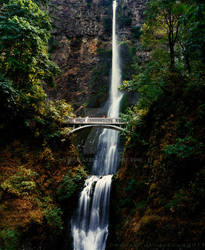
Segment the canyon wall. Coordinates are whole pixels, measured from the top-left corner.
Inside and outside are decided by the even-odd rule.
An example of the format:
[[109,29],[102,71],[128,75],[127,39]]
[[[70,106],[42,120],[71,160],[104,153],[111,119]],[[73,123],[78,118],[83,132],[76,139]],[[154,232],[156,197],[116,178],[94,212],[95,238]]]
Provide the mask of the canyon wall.
[[[112,0],[85,0],[81,1],[73,0],[57,0],[52,2],[53,6],[49,8],[53,18],[54,28],[52,33],[52,37],[50,41],[50,51],[52,54],[52,59],[60,66],[62,73],[57,79],[57,86],[55,90],[48,90],[50,96],[57,99],[62,98],[69,102],[73,105],[75,111],[80,115],[88,115],[103,114],[103,110],[99,110],[105,103],[109,87],[109,82],[111,62],[112,8]],[[140,0],[136,1],[132,0],[120,0],[118,8],[118,31],[121,43],[121,53],[123,58],[122,65],[125,65],[124,74],[127,73],[123,78],[127,78],[131,73],[128,69],[128,65],[132,60],[129,48],[137,45],[136,28],[143,23],[143,12],[146,0]]]

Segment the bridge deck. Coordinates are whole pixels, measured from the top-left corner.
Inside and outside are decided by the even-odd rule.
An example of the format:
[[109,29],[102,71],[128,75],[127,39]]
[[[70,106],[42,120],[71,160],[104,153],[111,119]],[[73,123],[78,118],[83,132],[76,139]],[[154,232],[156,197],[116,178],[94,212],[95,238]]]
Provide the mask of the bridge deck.
[[126,123],[122,122],[120,118],[101,118],[93,117],[91,118],[87,117],[85,118],[72,118],[68,119],[68,124],[73,125],[101,125],[99,124],[106,125],[122,125]]

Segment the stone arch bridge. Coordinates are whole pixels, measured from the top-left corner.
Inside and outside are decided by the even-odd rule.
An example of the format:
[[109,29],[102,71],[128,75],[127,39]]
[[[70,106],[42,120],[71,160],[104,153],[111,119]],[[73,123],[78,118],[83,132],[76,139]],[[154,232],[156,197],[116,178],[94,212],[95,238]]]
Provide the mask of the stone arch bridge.
[[123,125],[127,124],[124,122],[122,122],[120,118],[99,118],[95,117],[89,118],[91,117],[85,117],[83,118],[79,117],[77,118],[69,118],[67,122],[66,121],[66,126],[71,127],[72,127],[72,130],[68,133],[71,134],[72,134],[80,131],[86,128],[95,127],[112,129],[120,131],[124,131]]

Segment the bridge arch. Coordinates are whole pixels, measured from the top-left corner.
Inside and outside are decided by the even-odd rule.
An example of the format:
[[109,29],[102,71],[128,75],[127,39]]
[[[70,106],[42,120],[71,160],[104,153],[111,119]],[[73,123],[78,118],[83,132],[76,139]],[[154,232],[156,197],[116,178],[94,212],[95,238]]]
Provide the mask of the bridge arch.
[[99,128],[103,128],[112,129],[122,132],[124,131],[124,129],[118,126],[114,125],[104,124],[105,125],[99,124],[100,125],[95,124],[91,124],[89,125],[85,125],[72,129],[69,133],[68,131],[68,135],[75,133],[84,129],[94,127]]

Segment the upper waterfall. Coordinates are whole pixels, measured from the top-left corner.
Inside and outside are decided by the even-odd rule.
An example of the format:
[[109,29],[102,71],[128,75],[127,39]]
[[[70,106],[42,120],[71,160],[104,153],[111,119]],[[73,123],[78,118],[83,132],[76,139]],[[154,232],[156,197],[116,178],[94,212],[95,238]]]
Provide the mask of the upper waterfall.
[[117,36],[116,25],[116,21],[117,23],[116,17],[117,1],[115,0],[113,2],[113,12],[112,31],[112,75],[111,79],[110,98],[110,106],[108,112],[108,116],[111,117],[117,117],[119,116],[120,102],[122,97],[122,93],[118,89],[121,83],[121,72],[120,67],[119,48]]

